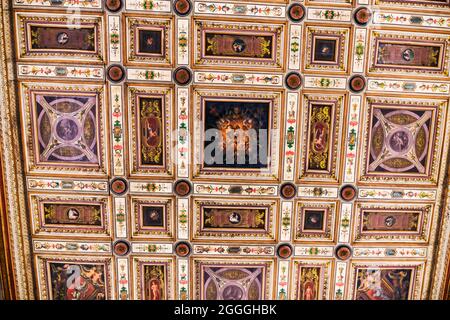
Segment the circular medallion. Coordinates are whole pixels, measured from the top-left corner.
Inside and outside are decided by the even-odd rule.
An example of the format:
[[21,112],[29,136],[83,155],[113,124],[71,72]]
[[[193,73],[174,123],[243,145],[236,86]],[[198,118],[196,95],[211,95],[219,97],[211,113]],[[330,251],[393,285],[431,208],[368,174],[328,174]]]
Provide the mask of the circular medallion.
[[350,185],[346,185],[341,188],[340,193],[341,198],[346,201],[351,201],[356,197],[357,193],[356,189],[354,186]]
[[389,216],[384,219],[384,223],[386,227],[392,227],[396,222],[396,218],[393,216]]
[[75,117],[67,116],[62,116],[56,120],[56,124],[54,127],[54,134],[61,142],[66,143],[70,143],[75,141],[80,138],[82,133],[81,124]]
[[364,7],[359,7],[354,13],[354,19],[357,24],[362,25],[368,25],[366,24],[370,21],[372,14],[368,8]]
[[189,243],[187,242],[180,242],[176,244],[175,245],[175,252],[178,256],[183,257],[187,257],[191,252],[191,247]]
[[111,182],[110,187],[112,192],[117,195],[122,195],[126,193],[128,188],[128,184],[126,180],[122,178],[114,178]]
[[345,260],[349,259],[352,255],[352,251],[350,247],[346,245],[340,245],[335,248],[335,256],[340,260]]
[[106,0],[105,3],[105,7],[111,12],[118,12],[122,7],[122,1],[120,0]]
[[289,258],[292,255],[293,251],[292,246],[288,244],[280,244],[277,249],[277,254],[280,258],[285,259]]
[[113,251],[116,255],[120,256],[124,256],[128,254],[130,251],[130,245],[127,241],[121,240],[116,241],[113,246]]
[[236,212],[232,212],[228,217],[229,222],[232,224],[238,224],[241,222],[241,218],[242,219],[240,214]]
[[61,32],[57,34],[57,42],[61,45],[63,45],[67,43],[69,39],[69,37],[67,33],[65,32]]
[[174,190],[175,194],[179,196],[184,197],[190,194],[192,190],[192,187],[189,181],[185,180],[179,180],[175,182],[174,186]]
[[179,85],[185,85],[189,84],[192,78],[192,73],[188,68],[184,67],[180,67],[176,69],[175,69],[173,74],[173,78],[175,82]]
[[123,80],[125,76],[125,70],[122,66],[118,65],[111,65],[107,70],[107,76],[110,81],[115,82],[119,82]]
[[299,22],[303,19],[305,15],[305,11],[306,11],[304,6],[298,3],[293,3],[288,9],[288,15],[291,20],[295,22]]
[[404,128],[399,128],[394,130],[388,135],[387,140],[387,145],[391,152],[395,154],[402,155],[406,153],[413,145],[413,139],[412,133],[408,130]]
[[301,87],[302,81],[300,74],[299,74],[295,72],[290,72],[292,73],[287,74],[285,79],[285,83],[288,88],[292,90],[295,90]]
[[408,48],[409,49],[404,50],[402,53],[402,59],[408,62],[414,59],[415,55],[414,51],[413,50]]
[[242,300],[242,298],[244,295],[244,289],[239,286],[240,285],[234,284],[228,284],[230,285],[226,285],[222,290],[222,295],[221,295],[224,300]]
[[238,38],[239,39],[234,40],[232,44],[232,48],[234,52],[238,53],[242,53],[246,48],[246,44],[243,40]]
[[290,183],[285,183],[280,186],[280,193],[283,198],[288,199],[292,199],[296,194],[296,187],[294,184]]
[[74,208],[70,208],[66,211],[66,215],[69,220],[73,221],[77,221],[79,219],[80,215],[80,213],[78,209]]
[[184,16],[188,15],[191,11],[192,7],[192,5],[191,1],[187,0],[175,0],[173,4],[173,7],[176,14],[180,16]]
[[349,81],[349,87],[352,91],[356,92],[360,92],[363,91],[366,85],[366,81],[364,77],[359,75],[354,75],[356,76],[351,77]]

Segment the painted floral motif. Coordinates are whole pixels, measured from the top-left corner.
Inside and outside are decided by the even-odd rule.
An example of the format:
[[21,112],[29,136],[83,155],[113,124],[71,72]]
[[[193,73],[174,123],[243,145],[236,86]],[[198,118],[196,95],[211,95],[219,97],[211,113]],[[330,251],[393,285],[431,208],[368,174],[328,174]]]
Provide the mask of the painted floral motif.
[[262,16],[275,17],[285,17],[285,9],[280,6],[254,5],[236,4],[227,3],[200,2],[196,2],[195,11],[197,13],[221,14],[232,15]]
[[53,6],[56,2],[59,6],[66,7],[71,7],[92,8],[100,8],[102,3],[98,0],[57,0],[59,1],[51,0],[16,0],[13,2],[17,5],[43,6]]
[[163,0],[159,1],[155,0],[127,0],[126,3],[126,9],[133,10],[145,11],[166,12],[170,12],[171,6],[171,1]]
[[250,74],[230,73],[224,73],[226,72],[218,73],[214,73],[210,72],[206,73],[200,72],[195,73],[196,82],[211,83],[219,83],[240,84],[244,84],[263,85],[267,85],[280,86],[282,83],[282,79],[281,75]]
[[71,78],[94,79],[103,79],[103,68],[95,67],[76,67],[54,66],[28,65],[19,65],[19,75],[22,76],[48,77],[65,78]]

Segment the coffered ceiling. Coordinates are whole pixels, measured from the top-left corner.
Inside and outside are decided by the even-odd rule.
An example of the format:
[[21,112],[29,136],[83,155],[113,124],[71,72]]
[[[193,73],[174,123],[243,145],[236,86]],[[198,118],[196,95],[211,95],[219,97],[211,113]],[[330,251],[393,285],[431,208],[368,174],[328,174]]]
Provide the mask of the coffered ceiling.
[[[293,1],[37,0],[13,0],[12,8],[3,12],[5,41],[3,52],[14,54],[5,72],[18,81],[1,83],[11,92],[10,110],[3,120],[4,171],[18,177],[16,182],[5,180],[6,210],[17,297],[43,299],[332,299],[366,299],[379,300],[444,298],[448,247],[447,174],[450,134],[449,122],[450,4],[448,0],[317,0]],[[225,142],[230,129],[240,129],[244,135]],[[10,36],[15,47],[6,46]],[[19,124],[12,116],[18,111]]]

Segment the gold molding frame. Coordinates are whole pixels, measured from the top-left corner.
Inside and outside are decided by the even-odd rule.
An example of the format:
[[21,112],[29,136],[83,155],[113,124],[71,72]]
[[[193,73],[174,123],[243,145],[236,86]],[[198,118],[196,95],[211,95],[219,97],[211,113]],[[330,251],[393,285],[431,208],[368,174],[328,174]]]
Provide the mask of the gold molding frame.
[[0,143],[2,158],[2,171],[9,181],[4,190],[5,204],[4,212],[7,219],[7,226],[9,233],[9,243],[5,244],[9,246],[11,253],[12,274],[14,278],[12,292],[15,299],[34,299],[34,294],[30,245],[30,240],[26,210],[24,176],[22,158],[17,150],[21,149],[19,134],[19,126],[16,125],[18,117],[15,74],[13,67],[14,56],[12,49],[13,37],[11,33],[11,2],[7,0],[0,0],[0,51],[0,102],[2,106],[0,110]]

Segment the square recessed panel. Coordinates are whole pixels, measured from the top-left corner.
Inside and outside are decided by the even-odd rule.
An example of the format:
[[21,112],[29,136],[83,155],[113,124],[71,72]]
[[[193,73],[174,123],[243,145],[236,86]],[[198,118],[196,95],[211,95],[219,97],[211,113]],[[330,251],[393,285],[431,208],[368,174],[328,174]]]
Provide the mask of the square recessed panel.
[[155,205],[149,204],[151,205],[143,205],[141,209],[141,223],[143,227],[147,228],[160,227],[164,227],[165,206],[161,205]]
[[333,241],[335,229],[335,217],[338,215],[336,202],[322,202],[298,201],[296,205],[294,240],[296,242],[315,241]]
[[313,56],[312,63],[322,63],[338,64],[339,38],[330,38],[318,36],[313,36]]
[[132,238],[160,239],[173,239],[174,235],[174,223],[173,219],[174,211],[174,199],[171,197],[130,197],[131,209]]
[[60,255],[56,256],[38,255],[36,258],[36,267],[41,300],[106,300],[113,299],[111,286],[113,277],[112,270],[112,261],[110,257],[64,256]]
[[18,60],[35,61],[41,60],[48,61],[60,60],[76,62],[81,60],[93,63],[104,61],[103,24],[103,17],[86,15],[78,17],[76,21],[68,16],[55,14],[49,15],[39,14],[26,12],[16,13],[17,47]]
[[346,73],[348,70],[349,48],[351,28],[335,28],[316,26],[306,26],[306,50],[304,54],[304,72],[308,73],[310,71],[319,71],[335,73]]
[[[224,146],[222,156],[214,152],[212,155],[215,161],[208,161],[205,154],[203,165],[205,169],[215,168],[232,169],[251,169],[268,168],[268,164],[258,160],[266,159],[269,156],[267,148],[263,148],[261,141],[268,141],[270,132],[270,127],[271,105],[270,101],[253,101],[213,100],[204,100],[204,111],[205,119],[204,132],[206,133],[210,130],[220,131]],[[245,131],[254,130],[258,135],[258,142],[255,147],[251,145],[242,145],[242,159],[239,159],[239,147],[241,147],[239,137],[233,143],[237,144],[232,155],[232,161],[227,161],[227,147],[229,146],[226,141],[227,137],[227,129],[233,129],[234,121],[238,120],[237,126],[237,130],[241,129]],[[258,154],[261,159],[251,159],[252,154]],[[205,141],[204,146],[204,150],[208,149],[209,141]]]
[[278,92],[264,91],[213,90],[196,88],[194,92],[194,110],[196,119],[201,121],[194,123],[194,178],[210,178],[215,176],[224,179],[231,179],[276,180],[279,174],[279,137],[276,133],[280,131],[280,110],[282,94]]
[[131,169],[131,175],[146,176],[159,176],[165,178],[172,177],[173,173],[173,162],[170,156],[172,147],[173,122],[172,117],[173,91],[171,87],[160,87],[128,86],[128,107],[131,123],[129,144],[130,142],[131,159],[130,163]]
[[233,68],[237,66],[241,68],[247,69],[284,70],[284,64],[285,24],[263,23],[255,24],[251,22],[244,22],[236,23],[232,21],[225,21],[221,22],[208,20],[194,20],[194,41],[195,45],[194,58],[194,66],[198,67]]
[[407,183],[436,183],[436,178],[440,165],[438,161],[440,153],[440,147],[437,142],[442,136],[442,127],[438,125],[444,109],[447,105],[447,101],[430,99],[429,100],[370,97],[367,101],[366,126],[367,130],[362,160],[362,170],[361,181],[386,182],[393,181]]
[[172,37],[173,33],[172,19],[159,19],[155,17],[146,18],[126,16],[127,43],[127,63],[132,64],[140,64],[160,66],[171,66],[173,59]]
[[195,280],[194,297],[199,300],[263,300],[272,299],[273,277],[273,260],[262,259],[240,260],[235,262],[212,259],[205,260],[203,259],[193,259],[194,269],[194,276]]
[[296,300],[328,300],[329,294],[329,285],[330,277],[331,261],[315,260],[301,260],[295,259],[293,263],[292,280],[293,289],[291,299]]
[[303,226],[303,230],[306,231],[318,231],[316,230],[322,231],[324,228],[324,222],[326,214],[326,210],[311,210],[305,209],[304,213]]
[[351,287],[349,291],[349,299],[358,300],[416,300],[420,296],[421,286],[421,281],[423,269],[423,263],[417,262],[409,263],[401,262],[383,263],[371,262],[367,263],[361,262],[352,263],[351,274]]
[[88,173],[97,174],[107,174],[106,150],[108,150],[104,134],[105,122],[103,99],[103,86],[92,85],[88,86],[62,84],[42,85],[38,83],[22,83],[22,105],[24,122],[25,138],[27,145],[27,154],[28,171],[32,173],[65,174],[84,175]]
[[141,300],[173,300],[175,292],[175,279],[174,274],[175,270],[173,258],[139,257],[136,256],[132,258],[133,264],[133,273],[135,274],[134,289],[134,299]]
[[163,30],[151,29],[138,29],[137,51],[139,54],[161,56],[164,54],[164,49],[162,45],[163,41]]

